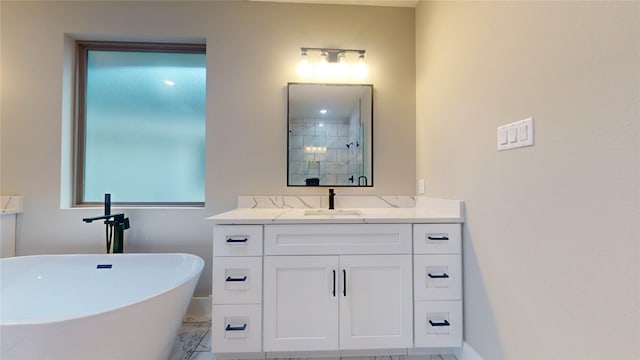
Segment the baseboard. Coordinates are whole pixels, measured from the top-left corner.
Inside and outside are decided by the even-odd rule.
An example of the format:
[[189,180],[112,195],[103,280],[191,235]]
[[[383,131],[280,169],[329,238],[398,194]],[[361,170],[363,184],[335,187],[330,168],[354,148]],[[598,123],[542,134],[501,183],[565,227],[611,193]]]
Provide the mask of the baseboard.
[[457,360],[483,360],[483,359],[467,342],[463,342],[463,346],[455,350],[454,355],[455,355]]
[[210,296],[206,297],[193,297],[188,307],[184,318],[184,322],[204,322],[211,321],[211,316],[212,308],[211,297]]

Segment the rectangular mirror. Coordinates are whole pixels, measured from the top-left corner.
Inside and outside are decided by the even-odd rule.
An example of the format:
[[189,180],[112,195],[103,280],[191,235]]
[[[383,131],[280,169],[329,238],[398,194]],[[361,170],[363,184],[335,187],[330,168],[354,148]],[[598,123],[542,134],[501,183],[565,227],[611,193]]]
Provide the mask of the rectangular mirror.
[[373,85],[365,84],[326,84],[288,83],[288,173],[287,186],[373,186]]

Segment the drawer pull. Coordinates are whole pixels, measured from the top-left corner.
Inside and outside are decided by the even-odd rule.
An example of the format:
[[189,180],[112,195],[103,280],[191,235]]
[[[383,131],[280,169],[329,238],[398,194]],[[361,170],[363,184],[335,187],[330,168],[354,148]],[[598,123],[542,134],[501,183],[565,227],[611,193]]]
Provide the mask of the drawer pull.
[[346,298],[347,292],[347,282],[346,271],[347,270],[343,269],[343,296],[345,296]]
[[247,326],[246,322],[243,326],[233,327],[229,324],[227,325],[225,330],[228,331],[245,331]]
[[334,268],[333,273],[333,288],[332,293],[333,297],[336,297],[336,271]]
[[233,278],[230,276],[228,276],[225,281],[230,282],[243,282],[247,280],[247,276],[245,276],[241,278]]
[[226,241],[228,243],[246,243],[248,240],[248,238],[238,239],[231,238],[227,238]]
[[444,273],[440,275],[436,275],[429,273],[428,272],[428,277],[436,279],[434,278],[449,278],[449,275],[445,273]]
[[429,320],[429,324],[433,327],[439,327],[446,326],[450,326],[450,323],[446,320],[445,320],[442,322],[434,322],[431,320]]
[[449,237],[445,235],[441,235],[443,236],[428,236],[426,237],[430,240],[436,240],[445,241],[449,240]]

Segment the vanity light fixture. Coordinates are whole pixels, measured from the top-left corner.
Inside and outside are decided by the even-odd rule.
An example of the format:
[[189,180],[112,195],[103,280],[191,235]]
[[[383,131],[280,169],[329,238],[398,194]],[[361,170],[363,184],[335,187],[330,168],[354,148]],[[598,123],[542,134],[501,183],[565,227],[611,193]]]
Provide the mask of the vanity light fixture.
[[[368,71],[365,59],[366,50],[360,49],[345,49],[323,48],[301,47],[301,59],[298,68],[299,74],[304,77],[315,75],[320,78],[334,77],[339,78],[345,78],[350,76],[356,78],[361,79],[367,76]],[[309,54],[312,52],[320,53],[317,62],[314,66],[309,60]],[[351,66],[348,59],[350,54],[358,54],[352,57],[358,61]]]
[[326,109],[321,109],[319,112],[322,114],[325,114],[329,111]]

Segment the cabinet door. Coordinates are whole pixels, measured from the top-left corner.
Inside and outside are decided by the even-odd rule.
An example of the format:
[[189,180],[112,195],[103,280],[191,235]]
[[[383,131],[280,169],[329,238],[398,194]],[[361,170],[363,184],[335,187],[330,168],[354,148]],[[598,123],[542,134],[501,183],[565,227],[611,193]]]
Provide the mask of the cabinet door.
[[413,341],[412,330],[413,321],[412,298],[412,264],[410,255],[364,255],[360,256],[340,256],[340,284],[340,349],[407,348],[412,346]]
[[338,256],[264,256],[264,311],[263,334],[264,350],[269,352],[278,351],[299,351],[332,350],[338,349]]

